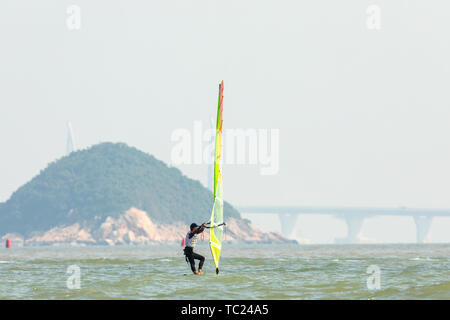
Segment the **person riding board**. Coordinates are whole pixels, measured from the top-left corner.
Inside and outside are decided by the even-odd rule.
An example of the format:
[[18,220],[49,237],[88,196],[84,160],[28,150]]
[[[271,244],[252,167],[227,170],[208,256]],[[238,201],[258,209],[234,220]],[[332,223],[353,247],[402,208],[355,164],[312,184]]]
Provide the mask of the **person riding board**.
[[[202,269],[205,259],[205,257],[193,251],[197,240],[197,235],[203,232],[207,223],[205,222],[199,226],[193,222],[190,226],[190,231],[186,235],[184,253],[186,257],[186,260],[190,263],[191,269],[194,274],[203,275]],[[195,266],[195,259],[200,260],[198,269],[197,273]]]

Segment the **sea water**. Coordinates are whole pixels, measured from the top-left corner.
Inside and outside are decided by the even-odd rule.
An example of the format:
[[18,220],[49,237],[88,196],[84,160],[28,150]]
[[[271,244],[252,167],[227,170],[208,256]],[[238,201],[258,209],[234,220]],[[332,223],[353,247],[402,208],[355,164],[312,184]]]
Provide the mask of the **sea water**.
[[450,299],[450,244],[334,245],[303,245],[289,244],[233,245],[225,243],[220,264],[221,273],[217,276],[206,241],[198,244],[196,251],[206,257],[203,276],[193,275],[183,256],[181,247],[173,245],[135,246],[35,247],[0,249],[0,299]]

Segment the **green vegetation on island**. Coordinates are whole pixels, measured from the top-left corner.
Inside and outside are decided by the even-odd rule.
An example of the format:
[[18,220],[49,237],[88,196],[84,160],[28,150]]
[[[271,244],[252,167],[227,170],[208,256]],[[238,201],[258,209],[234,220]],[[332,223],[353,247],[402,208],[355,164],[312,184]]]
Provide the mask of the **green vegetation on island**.
[[[208,218],[213,204],[213,196],[200,182],[184,176],[180,170],[168,166],[163,162],[150,155],[121,143],[102,143],[85,150],[80,150],[49,164],[47,168],[15,192],[7,202],[0,204],[0,234],[11,233],[29,234],[34,231],[44,231],[56,226],[78,223],[91,227],[99,226],[109,216],[115,218],[122,214],[132,206],[145,211],[152,220],[159,223],[169,223],[180,221],[187,224],[193,221],[202,222]],[[224,208],[224,218],[240,218],[240,213],[225,201]]]

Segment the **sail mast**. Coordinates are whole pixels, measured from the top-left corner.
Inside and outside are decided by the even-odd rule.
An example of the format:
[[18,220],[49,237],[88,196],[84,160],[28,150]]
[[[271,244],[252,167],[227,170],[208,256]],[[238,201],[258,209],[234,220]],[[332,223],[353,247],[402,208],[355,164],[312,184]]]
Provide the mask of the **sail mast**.
[[216,274],[219,274],[219,262],[222,245],[223,227],[224,223],[223,218],[223,197],[222,174],[222,142],[223,120],[223,91],[224,87],[222,81],[219,86],[219,95],[217,116],[216,129],[215,151],[214,172],[214,204],[211,216],[210,243],[211,252],[213,257],[216,268]]
[[216,130],[215,152],[214,171],[214,198],[216,197],[217,183],[219,178],[219,174],[221,174],[221,170],[222,148],[222,142],[223,120],[223,93],[224,85],[223,87],[223,80],[219,85],[218,109],[217,113]]

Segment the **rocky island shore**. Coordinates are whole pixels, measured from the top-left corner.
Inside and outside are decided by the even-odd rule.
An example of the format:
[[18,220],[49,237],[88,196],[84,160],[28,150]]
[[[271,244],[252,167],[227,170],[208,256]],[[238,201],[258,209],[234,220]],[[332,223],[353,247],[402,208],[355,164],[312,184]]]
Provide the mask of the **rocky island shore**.
[[[122,143],[101,143],[84,150],[80,150],[51,163],[34,178],[14,192],[9,200],[0,204],[0,236],[2,240],[10,239],[14,246],[26,245],[90,245],[102,245],[180,243],[192,222],[201,223],[210,217],[213,201],[213,194],[197,180],[188,178],[178,169],[170,166],[148,154]],[[225,241],[234,242],[253,242],[264,243],[291,242],[279,234],[262,232],[253,226],[228,202],[224,201],[224,219],[227,224]]]
[[[60,226],[54,227],[47,231],[41,232],[32,232],[26,237],[17,233],[9,233],[2,236],[1,240],[4,242],[9,238],[15,247],[29,246],[51,245],[70,245],[74,246],[93,245],[141,245],[164,244],[176,244],[180,243],[189,228],[187,224],[179,221],[172,224],[157,223],[153,221],[146,212],[135,208],[131,208],[117,218],[109,217],[97,228],[92,228],[76,223],[66,226]],[[227,243],[296,243],[296,240],[290,240],[277,233],[265,233],[256,228],[246,221],[232,218],[227,222],[224,239]],[[203,236],[204,240],[209,240],[209,233],[205,232]]]

